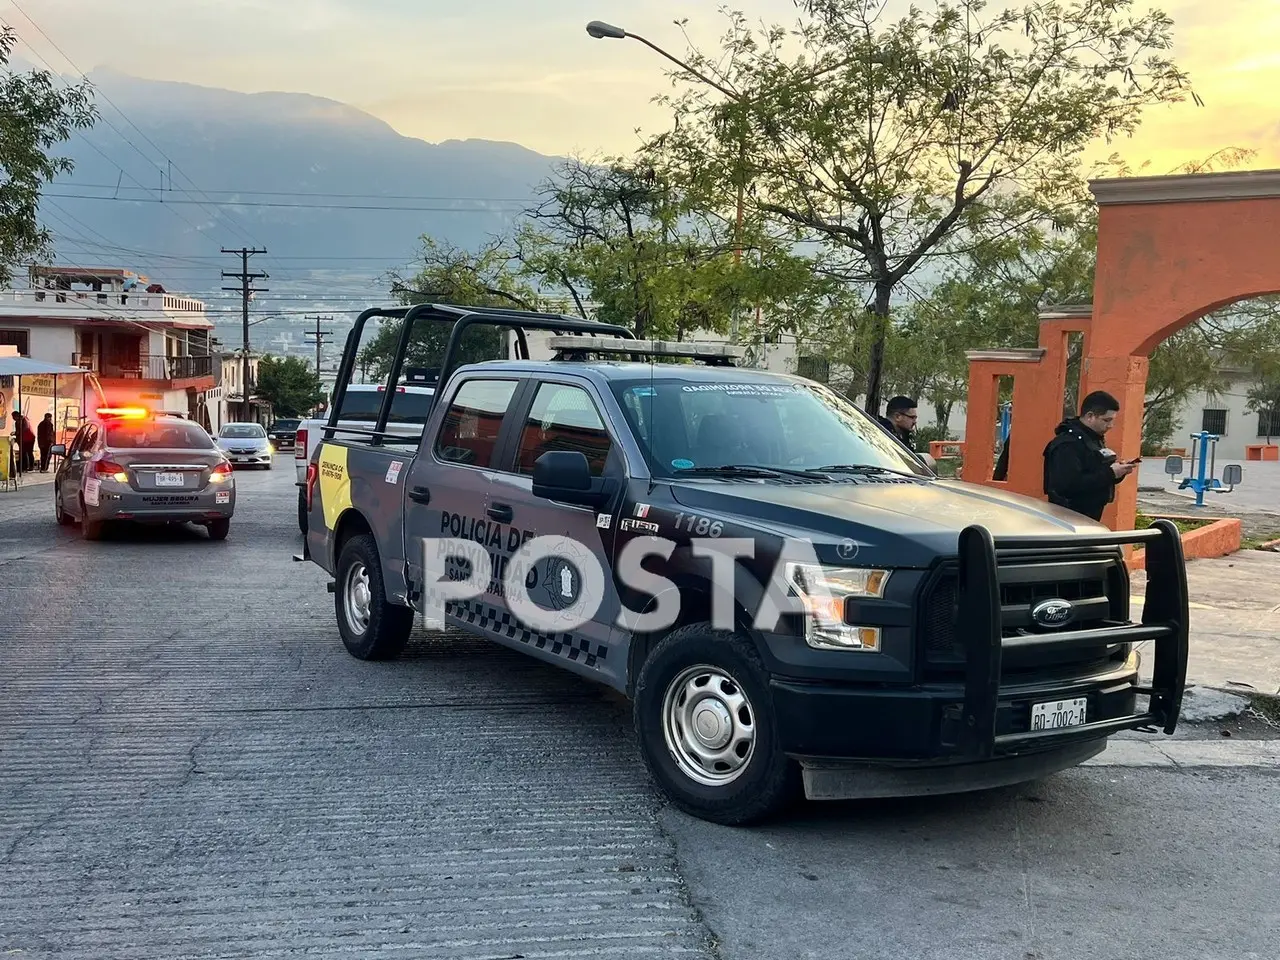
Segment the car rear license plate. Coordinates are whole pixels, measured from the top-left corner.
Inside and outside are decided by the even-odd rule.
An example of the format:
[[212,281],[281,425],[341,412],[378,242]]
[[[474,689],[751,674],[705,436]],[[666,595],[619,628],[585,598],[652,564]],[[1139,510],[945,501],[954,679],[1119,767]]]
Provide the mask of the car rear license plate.
[[1070,699],[1032,704],[1030,731],[1044,731],[1082,725],[1086,722],[1086,713],[1087,699],[1083,698]]
[[158,473],[156,476],[156,485],[166,487],[182,487],[185,482],[183,473]]

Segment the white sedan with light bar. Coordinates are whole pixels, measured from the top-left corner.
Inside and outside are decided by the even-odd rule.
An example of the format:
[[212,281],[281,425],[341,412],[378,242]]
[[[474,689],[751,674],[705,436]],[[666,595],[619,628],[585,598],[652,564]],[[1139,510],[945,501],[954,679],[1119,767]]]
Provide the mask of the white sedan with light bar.
[[235,507],[236,493],[231,464],[207,432],[194,422],[156,414],[142,408],[99,408],[95,419],[82,426],[69,446],[54,445],[51,452],[63,458],[54,479],[55,516],[60,525],[79,523],[84,539],[99,540],[106,523],[121,521],[155,524],[194,523],[207,527],[211,539],[226,539]]

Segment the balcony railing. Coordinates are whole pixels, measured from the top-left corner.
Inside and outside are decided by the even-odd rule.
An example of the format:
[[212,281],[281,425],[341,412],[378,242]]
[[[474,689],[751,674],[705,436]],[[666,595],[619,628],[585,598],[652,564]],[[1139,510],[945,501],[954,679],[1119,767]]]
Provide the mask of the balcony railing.
[[133,362],[119,362],[81,354],[74,354],[72,363],[108,379],[132,379],[156,381],[168,381],[200,377],[211,377],[213,373],[213,356],[153,357],[144,356]]

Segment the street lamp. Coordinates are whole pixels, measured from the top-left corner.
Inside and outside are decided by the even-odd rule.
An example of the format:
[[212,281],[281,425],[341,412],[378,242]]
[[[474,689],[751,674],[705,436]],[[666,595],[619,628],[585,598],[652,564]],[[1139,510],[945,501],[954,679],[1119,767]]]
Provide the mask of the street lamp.
[[[718,83],[645,38],[610,23],[596,20],[587,24],[586,31],[594,39],[633,39],[642,43],[738,104],[743,103],[743,97]],[[741,235],[744,217],[744,178],[742,174],[745,163],[745,136],[740,144],[737,183],[734,264],[740,264],[742,253]],[[737,342],[736,308],[731,339]]]

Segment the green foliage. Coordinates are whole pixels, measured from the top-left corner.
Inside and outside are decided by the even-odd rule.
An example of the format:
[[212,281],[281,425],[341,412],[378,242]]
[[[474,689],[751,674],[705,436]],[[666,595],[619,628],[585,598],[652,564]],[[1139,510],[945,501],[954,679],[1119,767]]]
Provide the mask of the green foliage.
[[[397,275],[391,275],[393,293],[406,305],[426,302],[536,310],[540,308],[537,292],[520,278],[511,255],[497,243],[490,243],[474,254],[424,235],[419,271],[407,281]],[[383,320],[359,352],[357,361],[365,378],[380,381],[387,379],[403,327],[403,320]],[[422,319],[415,322],[404,365],[439,370],[453,325]],[[477,326],[465,331],[456,360],[461,364],[507,357],[503,331],[491,327]]]
[[[733,13],[720,51],[692,56],[691,64],[733,95],[727,102],[702,83],[671,99],[677,123],[656,148],[687,184],[745,185],[753,220],[787,227],[794,238],[820,246],[819,267],[859,290],[871,313],[866,376],[867,409],[878,408],[892,294],[929,258],[949,248],[970,248],[1069,217],[1088,198],[1079,168],[1081,151],[1095,140],[1130,134],[1147,105],[1180,101],[1188,94],[1186,78],[1168,58],[1172,22],[1160,12],[1134,15],[1132,0],[1045,2],[989,14],[984,0],[923,4],[892,23],[882,17],[880,0],[810,0],[798,26],[751,28],[743,14]],[[723,210],[726,197],[708,194]],[[692,84],[683,72],[674,80]]]
[[[1271,371],[1266,377],[1250,389],[1247,394],[1246,409],[1261,416],[1268,415],[1272,424],[1276,424],[1276,419],[1280,412],[1280,377]],[[1272,436],[1268,432],[1267,437],[1267,443],[1271,444]]]
[[256,394],[270,403],[276,415],[282,417],[295,417],[304,415],[324,399],[318,376],[303,359],[296,357],[276,358],[267,355],[258,362]]
[[0,164],[5,178],[0,188],[0,284],[9,284],[13,267],[19,263],[48,258],[51,254],[51,235],[37,223],[41,189],[59,174],[72,171],[72,162],[67,158],[50,156],[50,149],[68,140],[75,130],[91,127],[97,115],[91,100],[91,87],[87,82],[60,90],[54,75],[44,70],[21,74],[7,69],[17,35],[8,25],[0,27],[0,63],[7,68],[0,72]]

